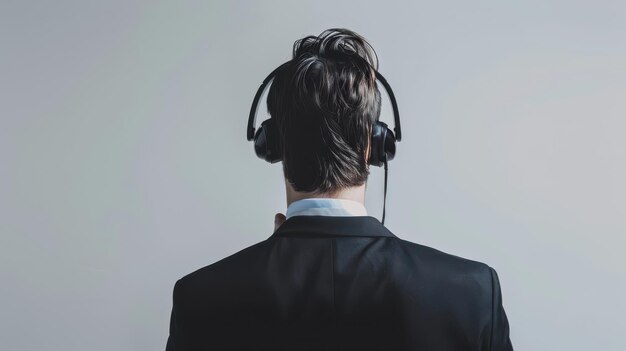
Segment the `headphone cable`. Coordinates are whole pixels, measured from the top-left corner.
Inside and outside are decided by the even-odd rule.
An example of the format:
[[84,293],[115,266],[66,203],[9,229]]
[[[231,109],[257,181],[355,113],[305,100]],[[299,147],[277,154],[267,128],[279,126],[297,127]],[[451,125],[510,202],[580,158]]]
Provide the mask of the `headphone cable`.
[[385,220],[386,197],[387,195],[387,184],[388,170],[387,161],[385,158],[384,165],[384,196],[383,209],[382,220],[382,224],[384,224]]

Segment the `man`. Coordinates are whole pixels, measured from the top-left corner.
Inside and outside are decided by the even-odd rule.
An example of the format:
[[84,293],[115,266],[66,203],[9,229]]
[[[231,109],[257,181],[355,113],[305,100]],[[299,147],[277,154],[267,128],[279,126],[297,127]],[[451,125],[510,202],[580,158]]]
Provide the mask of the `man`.
[[365,192],[371,154],[371,127],[380,115],[380,95],[374,77],[379,63],[374,60],[375,53],[363,37],[346,29],[333,29],[295,41],[291,64],[276,74],[268,95],[267,107],[280,137],[288,208],[285,215],[276,215],[274,233],[265,240],[182,277],[175,283],[167,351],[200,350],[488,350],[512,350],[507,319],[502,303],[501,289],[496,271],[486,264],[451,255],[426,246],[404,240],[391,232],[376,218],[368,215],[364,206]]

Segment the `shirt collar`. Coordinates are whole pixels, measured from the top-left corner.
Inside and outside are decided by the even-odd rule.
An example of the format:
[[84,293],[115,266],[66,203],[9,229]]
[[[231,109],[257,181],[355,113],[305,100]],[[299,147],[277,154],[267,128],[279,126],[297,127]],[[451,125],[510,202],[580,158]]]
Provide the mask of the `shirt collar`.
[[323,216],[367,216],[367,212],[365,206],[361,203],[354,200],[331,198],[307,198],[291,202],[288,207],[285,215],[287,219],[294,216],[310,216],[314,215]]

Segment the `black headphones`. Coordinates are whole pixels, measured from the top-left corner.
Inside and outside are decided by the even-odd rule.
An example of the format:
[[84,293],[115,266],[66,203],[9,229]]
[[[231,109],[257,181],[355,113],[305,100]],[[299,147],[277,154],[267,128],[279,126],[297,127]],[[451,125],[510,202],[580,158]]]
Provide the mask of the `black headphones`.
[[[253,101],[249,116],[247,128],[247,141],[253,141],[255,153],[260,158],[271,163],[275,163],[282,160],[282,151],[277,128],[273,119],[269,118],[262,122],[255,134],[255,122],[259,100],[269,83],[280,69],[284,66],[292,63],[292,61],[287,61],[274,70],[265,78],[257,91]],[[396,142],[401,140],[401,127],[399,113],[393,90],[382,75],[376,70],[376,77],[383,85],[391,101],[394,115],[394,128],[395,134],[390,129],[387,124],[381,121],[377,121],[372,125],[370,157],[368,163],[375,166],[385,166],[385,203],[386,201],[387,175],[387,162],[394,158],[396,151]],[[384,204],[382,222],[384,224],[385,213]]]

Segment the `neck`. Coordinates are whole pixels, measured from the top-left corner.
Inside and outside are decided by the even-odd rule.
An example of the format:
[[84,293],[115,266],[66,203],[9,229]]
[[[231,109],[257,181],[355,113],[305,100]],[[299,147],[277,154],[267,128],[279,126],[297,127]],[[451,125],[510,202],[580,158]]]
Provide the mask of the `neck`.
[[366,183],[359,186],[342,189],[333,193],[308,193],[295,191],[291,185],[286,181],[286,190],[287,206],[289,206],[292,202],[303,199],[310,198],[329,198],[344,199],[351,200],[359,202],[364,205],[365,203],[365,197]]

